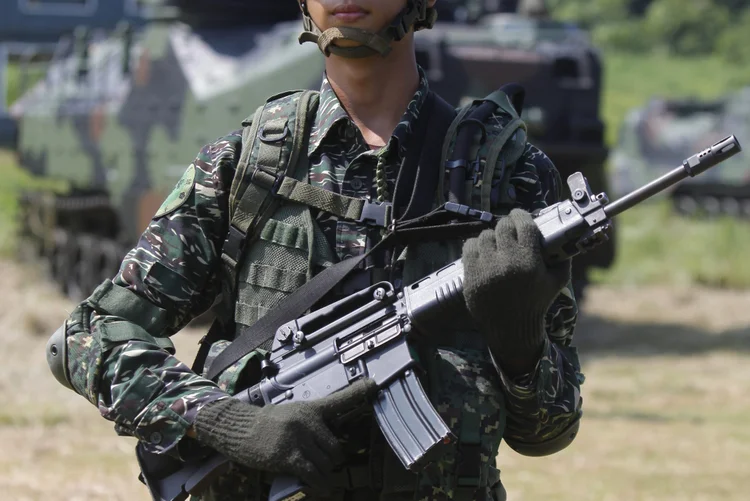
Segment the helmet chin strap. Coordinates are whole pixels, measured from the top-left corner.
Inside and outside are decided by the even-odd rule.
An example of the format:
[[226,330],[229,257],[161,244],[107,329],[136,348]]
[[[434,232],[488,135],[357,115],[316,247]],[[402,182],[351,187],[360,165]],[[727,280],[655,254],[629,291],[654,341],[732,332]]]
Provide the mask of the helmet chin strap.
[[[362,29],[350,27],[338,27],[330,28],[322,32],[315,24],[309,14],[305,0],[300,0],[300,6],[302,10],[304,31],[299,38],[299,43],[312,42],[317,44],[323,54],[327,57],[333,54],[341,57],[352,58],[362,58],[377,55],[384,57],[388,55],[392,49],[391,45],[393,41],[400,41],[407,35],[413,26],[415,30],[432,28],[438,15],[435,9],[427,7],[427,0],[407,0],[407,5],[386,28],[377,33],[373,33]],[[341,40],[356,42],[360,45],[350,47],[342,47],[335,44]]]

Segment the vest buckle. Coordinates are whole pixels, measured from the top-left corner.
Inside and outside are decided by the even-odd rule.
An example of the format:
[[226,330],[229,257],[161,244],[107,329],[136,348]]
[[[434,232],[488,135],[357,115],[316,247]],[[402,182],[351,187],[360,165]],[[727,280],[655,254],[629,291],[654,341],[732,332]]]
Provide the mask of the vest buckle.
[[392,214],[392,203],[388,202],[374,202],[370,200],[366,200],[360,218],[356,220],[357,223],[386,228],[388,227]]
[[264,169],[261,165],[257,165],[250,178],[250,182],[259,186],[269,191],[271,195],[276,196],[281,185],[285,177],[283,173],[274,172]]

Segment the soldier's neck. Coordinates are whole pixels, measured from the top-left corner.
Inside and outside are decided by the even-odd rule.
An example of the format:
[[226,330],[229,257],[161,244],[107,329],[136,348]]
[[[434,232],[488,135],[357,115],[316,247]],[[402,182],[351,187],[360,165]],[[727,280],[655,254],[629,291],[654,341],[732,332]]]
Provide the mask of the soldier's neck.
[[413,44],[403,43],[394,44],[394,48],[387,58],[376,56],[365,59],[345,59],[333,56],[326,59],[326,71],[327,77],[339,100],[362,133],[366,142],[371,145],[378,146],[385,144],[398,124],[419,85],[419,78]]

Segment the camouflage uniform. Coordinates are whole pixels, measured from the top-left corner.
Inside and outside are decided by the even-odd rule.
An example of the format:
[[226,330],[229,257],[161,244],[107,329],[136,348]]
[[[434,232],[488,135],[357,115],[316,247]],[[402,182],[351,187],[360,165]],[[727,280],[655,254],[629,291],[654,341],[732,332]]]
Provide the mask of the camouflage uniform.
[[[117,433],[135,436],[153,451],[186,458],[203,451],[185,434],[203,404],[228,396],[226,384],[219,385],[200,376],[156,343],[181,330],[189,321],[209,308],[221,290],[219,267],[221,250],[228,228],[228,196],[242,146],[241,131],[236,131],[204,147],[188,170],[195,180],[187,196],[164,215],[153,219],[134,249],[128,253],[113,283],[148,301],[154,309],[137,328],[125,318],[97,310],[103,292],[97,291],[74,310],[67,324],[68,368],[73,389],[98,406],[102,416],[115,422]],[[570,344],[578,311],[570,286],[561,293],[547,314],[548,342],[534,372],[512,380],[491,364],[486,346],[441,346],[427,364],[434,373],[430,378],[431,397],[446,422],[455,431],[480,437],[482,462],[493,466],[500,440],[535,443],[559,436],[582,414],[579,386],[583,380],[574,348]],[[309,182],[329,190],[349,196],[389,199],[393,193],[396,175],[429,86],[420,69],[421,84],[386,146],[372,151],[339,102],[328,81],[323,82],[319,106],[309,142]],[[529,144],[509,181],[518,207],[531,211],[558,201],[561,190],[560,178],[547,156]],[[459,486],[441,479],[457,462],[455,450],[445,460],[422,475],[406,497],[422,499],[496,499],[485,480],[480,490],[461,491]],[[321,213],[315,217],[339,259],[363,253],[367,237],[378,239],[371,229]],[[220,480],[207,499],[253,498],[240,467]],[[490,138],[497,135],[509,118],[498,113],[485,123]],[[128,326],[129,337],[123,336],[123,326]],[[446,363],[452,371],[439,370]],[[488,148],[491,140],[480,147]]]

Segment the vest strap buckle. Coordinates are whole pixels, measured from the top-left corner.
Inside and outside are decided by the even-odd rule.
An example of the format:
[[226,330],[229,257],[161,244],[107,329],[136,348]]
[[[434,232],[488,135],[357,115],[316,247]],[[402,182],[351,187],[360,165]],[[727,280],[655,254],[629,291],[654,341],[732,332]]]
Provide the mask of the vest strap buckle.
[[273,196],[277,196],[280,187],[285,177],[284,173],[278,172],[274,172],[264,169],[262,166],[258,165],[253,172],[251,176],[250,182],[256,184],[264,189],[268,190]]
[[366,200],[362,210],[361,215],[357,222],[363,224],[387,228],[391,219],[392,213],[392,203],[388,202],[374,202],[370,200]]

